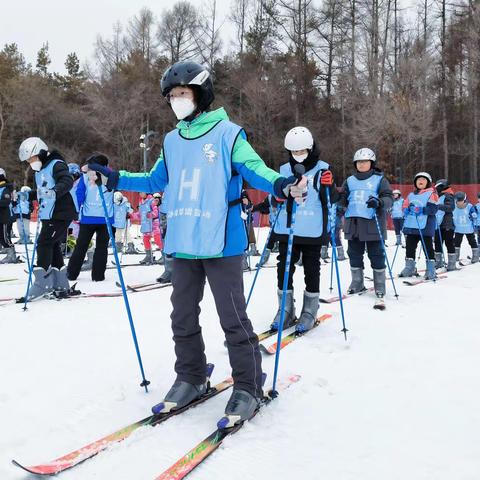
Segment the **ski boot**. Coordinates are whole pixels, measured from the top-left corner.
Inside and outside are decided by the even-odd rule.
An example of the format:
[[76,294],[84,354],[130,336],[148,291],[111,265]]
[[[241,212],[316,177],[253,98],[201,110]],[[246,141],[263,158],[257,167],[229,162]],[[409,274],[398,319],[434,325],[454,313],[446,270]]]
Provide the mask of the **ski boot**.
[[156,279],[156,281],[162,284],[171,283],[172,278],[173,264],[174,260],[173,256],[169,255],[165,255],[165,267],[164,271],[162,275]]
[[440,252],[435,252],[435,268],[438,269],[443,268],[445,265],[443,259],[443,254]]
[[337,249],[337,259],[338,261],[342,261],[346,260],[346,256],[345,255],[343,246],[338,246]]
[[405,265],[404,269],[400,272],[399,277],[408,277],[417,276],[417,272],[415,259],[407,258],[406,257]]
[[[296,321],[294,301],[293,294],[293,290],[288,290],[284,293],[286,294],[285,311],[283,328],[285,329],[293,325]],[[280,321],[281,312],[282,296],[283,291],[279,289],[277,291],[278,303],[279,307],[273,322],[269,328],[273,331],[277,331],[279,327]]]
[[303,301],[303,305],[302,309],[301,314],[295,328],[296,332],[301,334],[311,329],[314,325],[317,317],[317,313],[319,308],[319,292],[312,292],[304,291]]
[[401,246],[402,244],[402,238],[401,234],[397,234],[399,235],[396,235],[396,244],[394,245],[398,246]]
[[46,272],[42,267],[37,267],[33,269],[34,281],[30,289],[28,296],[28,300],[31,301],[41,297],[46,296],[52,293],[54,288],[54,276],[51,266]]
[[221,418],[217,424],[218,429],[228,429],[253,417],[260,406],[260,400],[245,390],[235,389],[235,387],[226,406],[225,411],[225,416]]
[[242,267],[243,271],[250,271],[250,268],[248,260],[248,256],[245,252],[243,255],[242,263]]
[[247,251],[247,255],[252,256],[260,256],[260,254],[255,243],[250,243],[249,246],[249,250]]
[[386,292],[386,274],[385,269],[373,269],[374,285],[374,291],[375,289],[376,300],[374,305],[374,309],[382,310],[386,309],[384,299]]
[[480,250],[477,246],[477,248],[472,248],[472,252],[471,263],[478,263],[479,261],[480,254]]
[[357,267],[351,267],[351,272],[352,280],[350,285],[347,291],[348,294],[353,294],[361,292],[366,290],[364,283],[364,272],[363,268]]
[[296,266],[301,267],[303,266],[303,256],[301,252],[300,255],[299,259],[295,264]]
[[273,248],[272,249],[272,253],[279,253],[279,242],[274,242]]
[[156,414],[163,414],[168,413],[173,410],[177,410],[182,408],[198,399],[208,391],[208,381],[202,384],[196,385],[180,380],[176,380],[162,402],[152,407],[152,413]]
[[330,259],[330,258],[328,254],[328,245],[325,245],[321,246],[321,253],[320,255],[322,260],[326,261]]
[[432,259],[428,259],[426,263],[426,268],[425,277],[424,275],[425,280],[434,280],[436,277],[435,264],[435,260]]
[[87,251],[87,258],[84,262],[81,268],[81,271],[87,271],[92,269],[93,264],[93,260],[94,252],[92,251]]
[[17,257],[14,246],[7,248],[5,252],[6,253],[6,257],[2,260],[1,259],[0,264],[11,264],[22,263],[22,262],[19,257]]
[[267,248],[264,253],[263,258],[261,257],[260,261],[256,264],[256,267],[261,267],[265,265],[268,261],[270,257],[271,250]]
[[70,291],[70,287],[69,282],[67,276],[67,269],[65,266],[60,269],[52,268],[53,286],[53,293],[55,297],[60,298],[64,298],[68,296],[68,292]]
[[449,253],[448,255],[447,272],[452,271],[458,270],[457,265],[456,267],[457,257],[456,253]]
[[115,246],[116,246],[117,253],[119,252],[121,253],[123,249],[123,242],[115,242]]
[[138,262],[142,265],[152,265],[154,264],[154,260],[153,255],[151,250],[146,250],[145,253],[145,258],[139,261],[141,262]]
[[133,242],[129,242],[127,245],[126,254],[139,254],[140,252],[136,250],[136,249]]

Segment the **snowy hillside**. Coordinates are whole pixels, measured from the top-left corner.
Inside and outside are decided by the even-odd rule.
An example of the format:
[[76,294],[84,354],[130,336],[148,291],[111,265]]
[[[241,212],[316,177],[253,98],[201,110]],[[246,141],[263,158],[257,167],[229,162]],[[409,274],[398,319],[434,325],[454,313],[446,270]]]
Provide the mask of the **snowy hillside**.
[[[387,282],[387,311],[372,310],[372,294],[347,298],[344,303],[348,333],[347,343],[341,333],[340,303],[321,305],[321,313],[332,313],[331,319],[280,352],[280,377],[295,373],[303,377],[231,438],[188,478],[245,480],[269,478],[317,480],[478,480],[480,476],[480,360],[479,265],[472,265],[433,283],[410,287],[397,280],[398,302],[392,295],[391,282]],[[0,425],[0,480],[32,479],[9,462],[14,458],[29,466],[51,460],[150,414],[150,406],[160,401],[174,380],[174,354],[169,315],[171,287],[129,295],[147,378],[152,382],[148,395],[138,386],[141,380],[122,297],[36,301],[24,313],[20,305],[6,304],[0,308]],[[228,392],[154,428],[142,428],[125,441],[61,475],[61,480],[145,480],[155,478],[215,428],[228,398]],[[231,373],[212,297],[207,287],[200,317],[209,361],[216,365],[211,382],[218,383]],[[257,332],[267,329],[276,311],[276,269],[269,268],[261,270],[248,311]],[[0,298],[23,296],[26,279],[25,264],[0,266],[0,278],[19,278],[14,281],[0,283]],[[84,292],[115,292],[116,270],[109,269],[105,283],[91,284],[88,271],[81,274],[77,287]],[[123,273],[128,284],[156,279],[163,267],[127,267]],[[321,297],[329,297],[330,271],[330,265],[322,265]],[[301,308],[303,273],[299,267],[295,275],[297,309]],[[263,358],[263,368],[272,382],[274,357]],[[349,284],[348,262],[340,262],[343,289]],[[405,250],[400,251],[394,268],[397,273],[403,268]],[[247,293],[255,273],[244,274]],[[471,250],[464,244],[461,256],[465,258]],[[125,262],[136,262],[142,257],[130,256]],[[396,247],[388,247],[390,257]]]

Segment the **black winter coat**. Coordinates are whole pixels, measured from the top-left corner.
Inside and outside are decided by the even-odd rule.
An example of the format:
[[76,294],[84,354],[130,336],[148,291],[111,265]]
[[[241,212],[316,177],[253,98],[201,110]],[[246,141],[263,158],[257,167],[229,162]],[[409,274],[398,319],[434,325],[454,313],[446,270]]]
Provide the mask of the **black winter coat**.
[[14,219],[12,215],[10,206],[12,201],[13,188],[13,184],[9,183],[5,181],[0,181],[0,187],[5,187],[0,198],[0,224],[6,224],[13,223]]

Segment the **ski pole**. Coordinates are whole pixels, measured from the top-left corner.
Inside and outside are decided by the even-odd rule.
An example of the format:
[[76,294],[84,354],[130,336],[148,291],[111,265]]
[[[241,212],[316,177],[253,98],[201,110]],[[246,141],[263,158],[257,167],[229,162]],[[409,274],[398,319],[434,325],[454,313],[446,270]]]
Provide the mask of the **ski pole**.
[[29,268],[29,275],[28,279],[26,292],[24,300],[24,304],[23,311],[27,310],[28,297],[30,289],[32,282],[33,267],[34,265],[35,256],[38,240],[40,224],[41,223],[39,218],[37,216],[37,223],[35,236],[33,249],[31,263],[30,261]]
[[[276,385],[280,354],[280,348],[284,323],[286,302],[289,276],[292,253],[295,221],[297,204],[295,200],[293,200],[290,222],[288,220],[288,213],[287,216],[287,227],[289,228],[285,267],[284,278],[283,278],[281,307],[280,318],[277,337],[277,347],[275,355],[275,360],[272,391],[273,396],[277,395],[276,388],[275,390]],[[306,168],[302,165],[296,165],[294,169],[294,174],[296,178],[300,180]]]
[[[331,208],[333,209],[332,216],[333,225],[329,226],[331,231],[335,231],[336,227],[336,204],[333,204]],[[331,262],[330,275],[330,284],[329,291],[332,292],[333,290],[333,266],[334,268],[333,261]],[[332,251],[334,247],[332,242]],[[328,248],[328,242],[327,244],[327,250]],[[336,238],[335,240],[335,245],[336,243]]]
[[[429,259],[425,242],[421,227],[419,222],[418,215],[415,215],[417,222],[417,224],[421,240],[421,242],[423,249],[426,261],[426,266],[428,266],[428,263]],[[435,276],[433,279],[434,283],[436,280],[436,270],[435,272]]]
[[[337,255],[336,248],[335,233],[330,227],[330,235],[332,246],[332,260],[335,264],[335,270],[337,283],[337,287],[340,304],[341,314],[343,327],[341,331],[345,334],[344,335],[345,341],[347,341],[347,335],[348,329],[346,328],[343,301],[343,296],[341,286]],[[330,192],[328,186],[326,186],[325,191],[326,191],[327,205],[329,211],[330,217],[330,223],[334,224],[333,214],[333,210],[330,199]]]
[[251,209],[248,210],[247,223],[247,229],[248,245],[247,258],[249,271],[251,271],[251,266],[250,237],[250,230],[252,223],[252,214]]
[[380,224],[378,218],[378,216],[376,212],[374,212],[374,216],[377,228],[378,233],[380,237],[381,242],[384,255],[385,259],[389,272],[390,277],[392,284],[395,296],[398,300],[399,295],[398,295],[393,277],[392,270],[388,258],[385,246],[383,234],[382,235]]
[[248,307],[251,296],[261,267],[269,242],[281,210],[283,205],[279,205],[281,206],[277,209],[277,213],[273,223],[270,229],[263,249],[257,266],[253,282],[250,289],[246,304],[246,307]]
[[134,344],[143,382],[139,385],[145,388],[145,390],[148,394],[148,386],[150,382],[146,380],[142,361],[134,325],[131,311],[126,290],[122,272],[114,239],[113,233],[103,192],[102,185],[98,185],[99,194],[104,212],[105,220],[112,245],[118,275],[122,290],[125,305],[133,339]]

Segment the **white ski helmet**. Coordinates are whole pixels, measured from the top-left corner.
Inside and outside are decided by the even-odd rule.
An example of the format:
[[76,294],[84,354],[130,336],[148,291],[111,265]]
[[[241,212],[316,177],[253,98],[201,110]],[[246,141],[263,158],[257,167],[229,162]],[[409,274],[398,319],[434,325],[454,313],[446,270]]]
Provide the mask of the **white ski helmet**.
[[120,191],[116,191],[114,194],[114,202],[119,204],[121,203],[123,199],[123,195]]
[[310,131],[305,127],[298,126],[293,128],[286,134],[284,142],[285,149],[292,151],[298,151],[306,149],[309,150],[313,149],[314,140],[312,135]]
[[6,173],[4,169],[2,168],[0,168],[0,175],[6,176]]
[[31,190],[32,189],[28,186],[22,186],[20,190],[20,192],[30,192]]
[[394,189],[392,193],[392,194],[396,194],[401,195],[401,191],[397,189]]
[[355,152],[353,159],[353,164],[357,161],[365,160],[369,160],[373,162],[376,162],[376,156],[372,149],[366,148],[361,148]]
[[427,179],[430,183],[431,185],[432,181],[432,178],[430,174],[426,172],[419,172],[415,175],[414,179],[414,183],[413,181],[414,185],[419,177],[423,177]]
[[19,157],[20,161],[27,161],[32,157],[37,155],[43,150],[48,151],[48,147],[43,140],[38,137],[29,137],[22,142],[19,148]]

